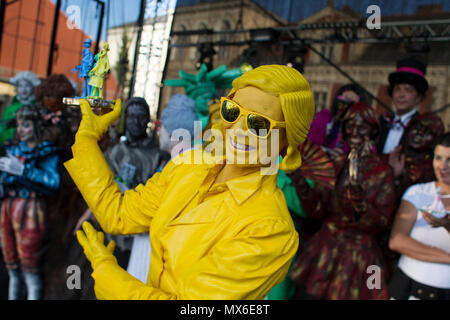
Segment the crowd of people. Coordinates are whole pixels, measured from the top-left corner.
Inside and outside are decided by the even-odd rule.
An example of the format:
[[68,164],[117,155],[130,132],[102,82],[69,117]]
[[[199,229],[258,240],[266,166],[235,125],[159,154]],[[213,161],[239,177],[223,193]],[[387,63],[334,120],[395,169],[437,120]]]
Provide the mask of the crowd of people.
[[[335,94],[330,107],[314,115],[313,97],[308,83],[296,69],[280,66],[263,66],[241,75],[235,73],[232,88],[226,99],[202,101],[202,128],[265,128],[268,138],[274,128],[280,128],[281,167],[277,175],[264,177],[252,166],[178,166],[172,161],[184,153],[195,153],[202,149],[198,141],[189,141],[189,148],[181,149],[173,138],[176,129],[185,129],[194,137],[194,121],[199,120],[199,99],[185,94],[175,94],[163,109],[159,121],[151,122],[148,105],[144,98],[134,97],[125,102],[121,113],[119,100],[111,113],[97,117],[83,101],[78,109],[62,104],[63,97],[74,97],[78,89],[65,75],[57,74],[39,80],[32,72],[20,72],[11,81],[18,90],[9,106],[3,106],[0,136],[0,161],[1,183],[0,234],[2,254],[0,269],[0,298],[13,300],[24,299],[250,299],[450,299],[450,135],[440,117],[431,112],[419,113],[418,107],[427,93],[426,66],[414,58],[401,59],[387,81],[395,112],[380,115],[370,106],[364,89],[354,83],[342,86]],[[81,268],[82,286],[74,290],[67,286],[67,268],[73,264]],[[105,232],[105,238],[116,245],[103,246],[103,239],[87,221]],[[315,163],[315,175],[308,175],[309,163]]]

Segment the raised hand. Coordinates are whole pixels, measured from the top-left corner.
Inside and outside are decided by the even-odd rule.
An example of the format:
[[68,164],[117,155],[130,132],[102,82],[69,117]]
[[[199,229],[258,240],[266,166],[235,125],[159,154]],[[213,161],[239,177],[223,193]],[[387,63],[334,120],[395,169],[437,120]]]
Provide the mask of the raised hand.
[[109,126],[113,123],[119,118],[121,110],[121,100],[117,99],[112,111],[106,114],[101,116],[97,116],[92,110],[87,100],[81,98],[80,102],[80,106],[82,114],[82,119],[79,128],[75,137],[75,141],[78,142],[84,140],[91,140],[98,141],[101,137],[107,131]]
[[404,168],[405,164],[405,155],[400,151],[402,151],[402,147],[401,146],[397,146],[389,155],[389,163],[392,168],[394,172],[394,176],[396,177],[400,176]]
[[0,157],[0,171],[3,171],[13,175],[19,176],[23,175],[24,165],[20,160],[13,156],[9,154],[8,153],[6,157]]

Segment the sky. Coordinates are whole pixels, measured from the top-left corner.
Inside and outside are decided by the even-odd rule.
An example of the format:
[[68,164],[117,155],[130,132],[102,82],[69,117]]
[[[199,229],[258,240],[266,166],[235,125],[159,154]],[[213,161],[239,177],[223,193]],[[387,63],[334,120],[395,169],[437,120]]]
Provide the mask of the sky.
[[[435,4],[443,4],[443,11],[450,11],[450,0],[340,0],[334,0],[335,7],[339,9],[346,5],[350,7],[355,11],[367,16],[366,10],[369,5],[379,5],[382,15],[407,14],[414,14],[418,5]],[[252,0],[260,5],[275,13],[283,18],[292,22],[296,22],[317,12],[326,6],[327,0]],[[106,30],[111,27],[137,21],[139,13],[140,0],[103,0],[105,4],[105,13],[104,24],[102,30],[102,40],[106,40]],[[61,9],[70,17],[70,6],[77,6],[81,10],[80,26],[86,33],[96,39],[100,10],[95,0],[62,0]],[[170,1],[170,5],[174,7],[176,5],[183,6],[198,3],[199,1],[208,2],[217,0],[162,0],[165,1]],[[156,0],[149,0],[153,4]],[[55,4],[57,0],[52,0]],[[149,11],[154,12],[151,8]]]
[[[132,22],[137,21],[139,14],[140,0],[102,0],[105,4],[105,10],[104,23],[102,29],[101,39],[106,41],[106,30],[111,27]],[[61,10],[65,12],[67,16],[71,16],[74,11],[72,11],[71,6],[76,6],[80,8],[81,16],[79,20],[79,25],[83,31],[95,39],[97,35],[99,20],[100,8],[95,0],[62,0],[61,5]],[[57,0],[52,0],[55,4]]]

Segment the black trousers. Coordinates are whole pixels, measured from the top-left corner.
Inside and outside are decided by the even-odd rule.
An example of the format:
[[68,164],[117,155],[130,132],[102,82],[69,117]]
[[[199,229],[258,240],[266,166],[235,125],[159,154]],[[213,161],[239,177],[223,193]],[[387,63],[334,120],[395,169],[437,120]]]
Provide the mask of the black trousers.
[[388,288],[390,297],[391,297],[397,300],[407,300],[411,295],[422,300],[450,300],[450,289],[446,289],[438,288],[426,285],[418,282],[412,279],[405,274],[401,269],[397,267],[392,276]]

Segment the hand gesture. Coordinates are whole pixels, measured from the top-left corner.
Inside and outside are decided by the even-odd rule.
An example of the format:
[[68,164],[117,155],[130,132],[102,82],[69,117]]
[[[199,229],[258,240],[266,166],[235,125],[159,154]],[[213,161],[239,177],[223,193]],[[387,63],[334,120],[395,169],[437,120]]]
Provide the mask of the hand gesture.
[[79,128],[75,137],[76,141],[87,140],[91,140],[98,141],[103,134],[107,132],[109,126],[113,123],[119,118],[121,110],[121,100],[117,99],[112,111],[106,114],[101,116],[97,116],[92,110],[87,100],[81,98],[80,105],[82,116]]
[[401,152],[402,147],[401,146],[397,146],[389,155],[389,163],[392,168],[394,172],[394,176],[396,177],[400,176],[405,166],[405,155]]
[[13,175],[19,176],[23,175],[24,165],[20,160],[8,153],[6,157],[0,157],[0,171],[3,171]]
[[438,218],[433,216],[432,214],[423,210],[421,210],[422,215],[427,223],[434,228],[439,227],[443,227],[447,229],[448,230],[450,230],[450,215],[448,214],[442,218]]
[[113,254],[115,247],[115,243],[112,239],[106,247],[104,244],[104,236],[103,232],[97,232],[90,223],[84,222],[82,226],[84,231],[79,230],[76,235],[79,243],[83,248],[87,259],[91,262],[92,268],[94,270],[101,264],[108,261],[117,264],[117,261]]
[[371,141],[370,142],[370,137],[366,136],[364,138],[364,142],[361,148],[360,154],[364,157],[371,155],[373,152],[373,145]]

